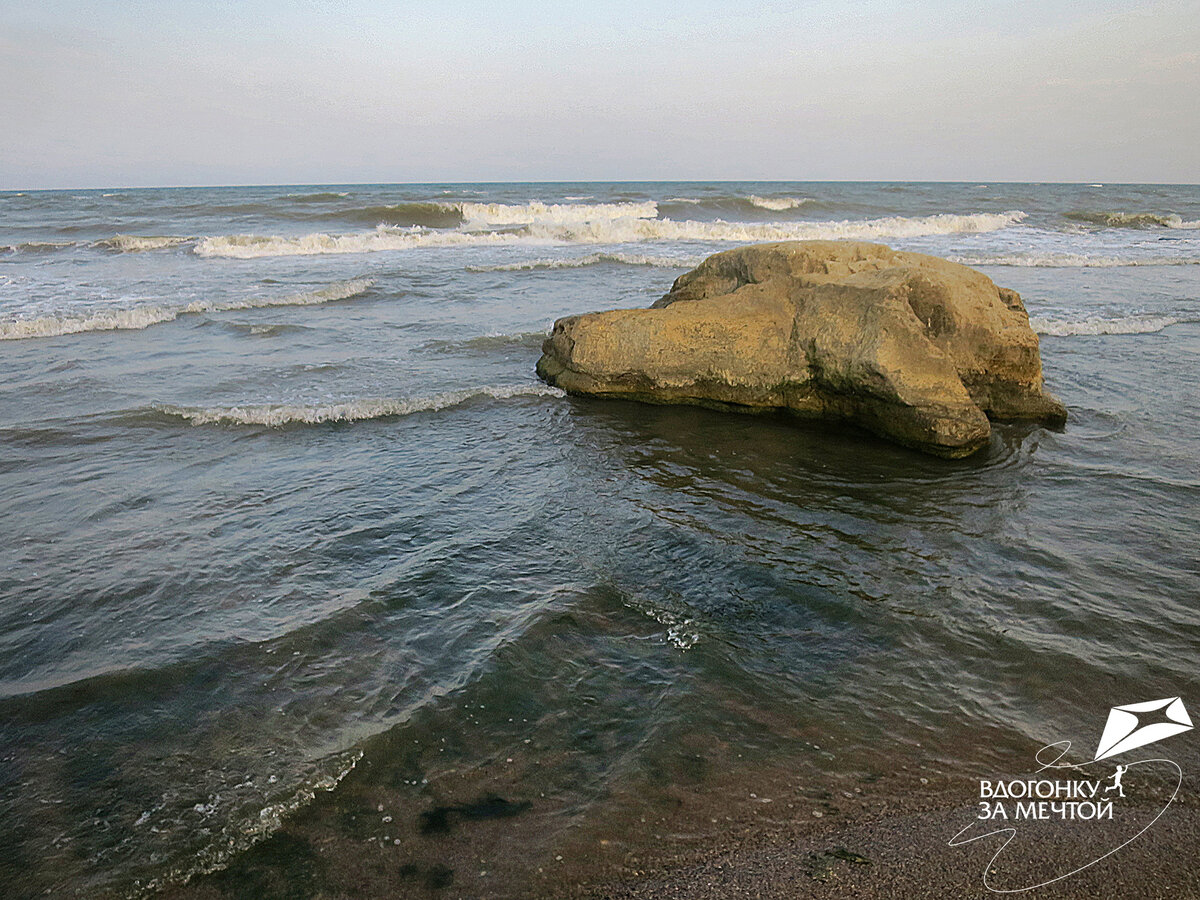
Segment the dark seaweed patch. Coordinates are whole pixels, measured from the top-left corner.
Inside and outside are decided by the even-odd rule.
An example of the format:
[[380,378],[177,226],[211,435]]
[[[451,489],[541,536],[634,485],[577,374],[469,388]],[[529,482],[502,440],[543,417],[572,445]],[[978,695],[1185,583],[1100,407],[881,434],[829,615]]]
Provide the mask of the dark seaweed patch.
[[421,813],[419,819],[419,830],[421,834],[429,835],[447,833],[452,829],[455,817],[467,820],[481,820],[512,817],[528,810],[532,804],[528,801],[509,801],[497,795],[487,795],[472,803],[439,806]]

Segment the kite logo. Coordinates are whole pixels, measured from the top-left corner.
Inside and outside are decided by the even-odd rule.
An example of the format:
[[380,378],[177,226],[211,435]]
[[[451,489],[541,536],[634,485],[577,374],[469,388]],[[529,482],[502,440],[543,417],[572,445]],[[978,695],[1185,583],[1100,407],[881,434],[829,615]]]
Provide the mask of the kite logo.
[[[1172,697],[1159,700],[1142,702],[1113,707],[1110,712],[1093,761],[1097,761],[1183,733],[1194,728],[1180,697]],[[1143,724],[1139,716],[1143,716],[1158,712],[1157,720]]]
[[[1062,881],[1110,857],[1139,838],[1165,814],[1183,786],[1183,771],[1175,761],[1164,758],[1125,758],[1110,775],[1103,775],[1113,763],[1107,760],[1192,730],[1194,726],[1180,696],[1111,707],[1093,759],[1086,762],[1065,762],[1072,742],[1064,739],[1044,746],[1034,755],[1039,768],[1029,776],[979,780],[979,810],[974,820],[947,842],[954,848],[988,838],[1003,840],[983,869],[983,887],[994,893],[1021,893]],[[1090,829],[1097,857],[1085,861],[1073,852],[1060,853],[1054,837],[1069,822]],[[1039,863],[1033,879],[1024,871],[1031,858]],[[1155,793],[1146,790],[1157,781],[1161,783]]]

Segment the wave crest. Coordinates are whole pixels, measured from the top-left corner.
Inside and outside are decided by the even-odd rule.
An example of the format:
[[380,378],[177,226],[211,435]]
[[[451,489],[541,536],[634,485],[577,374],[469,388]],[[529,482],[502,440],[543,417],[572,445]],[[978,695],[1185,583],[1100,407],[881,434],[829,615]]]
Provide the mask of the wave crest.
[[87,247],[115,252],[141,252],[175,247],[196,240],[188,236],[153,236],[131,235],[118,233],[108,238],[99,239],[91,242],[65,241],[32,241],[0,247],[2,251],[13,253],[47,253],[81,247]]
[[645,266],[667,268],[689,268],[698,265],[705,258],[701,256],[684,258],[618,253],[595,253],[580,257],[556,258],[543,258],[503,264],[466,266],[466,270],[474,272],[495,272],[541,270],[568,268],[578,268],[604,264],[615,264],[633,266]]
[[381,225],[418,226],[430,228],[452,228],[462,224],[464,217],[460,204],[437,201],[423,201],[384,205],[376,205],[333,211],[323,214],[321,218],[336,219],[370,226]]
[[565,397],[565,391],[546,385],[527,385],[475,388],[442,393],[423,398],[393,399],[384,398],[355,400],[331,404],[270,404],[204,408],[168,406],[157,407],[159,412],[189,421],[194,425],[255,425],[269,427],[280,427],[293,424],[316,424],[357,421],[405,416],[421,412],[432,412],[461,405],[473,400],[487,398],[501,400],[522,397]]
[[1125,335],[1157,333],[1170,326],[1190,321],[1170,316],[1142,315],[1127,316],[1107,318],[1095,316],[1081,319],[1065,319],[1035,316],[1030,318],[1031,327],[1039,334],[1050,336]]
[[760,241],[904,238],[942,234],[968,234],[1002,230],[1026,219],[1024,211],[1010,211],[1001,213],[941,214],[919,217],[895,216],[869,220],[809,221],[786,223],[749,223],[678,221],[628,216],[587,221],[559,220],[552,216],[514,230],[441,232],[415,228],[403,229],[380,227],[369,233],[336,235],[320,233],[297,237],[240,235],[205,237],[193,250],[200,256],[246,258],[268,256],[358,253],[428,247],[498,244],[548,243],[605,244],[657,241],[730,242],[750,243]]
[[1157,228],[1180,229],[1200,229],[1200,220],[1186,221],[1176,214],[1165,214],[1148,212],[1132,213],[1120,211],[1077,211],[1064,213],[1065,219],[1089,224],[1117,228]]
[[950,261],[972,266],[1032,267],[1045,268],[1113,268],[1120,267],[1200,265],[1200,258],[1168,257],[1129,257],[1091,256],[1076,254],[1038,254],[1034,253],[990,256],[949,256]]
[[28,253],[50,253],[77,247],[76,241],[30,241],[17,244],[0,246],[0,251],[13,254]]
[[117,252],[141,252],[175,247],[193,240],[191,237],[173,236],[145,236],[122,234],[117,234],[109,238],[95,241],[93,246],[101,249],[105,249]]
[[747,199],[753,206],[772,211],[783,211],[797,208],[805,204],[813,202],[812,198],[800,198],[788,197],[766,198],[751,194]]
[[615,203],[585,204],[549,204],[539,201],[531,201],[527,204],[517,205],[494,203],[490,204],[465,202],[458,205],[467,228],[487,226],[502,226],[612,221],[623,219],[654,219],[658,214],[658,206],[654,201]]
[[30,338],[59,336],[90,331],[139,330],[157,324],[173,320],[184,314],[229,311],[280,306],[310,305],[348,299],[363,293],[373,285],[372,279],[357,279],[337,283],[315,290],[281,296],[258,297],[220,302],[200,301],[178,306],[147,306],[116,310],[103,310],[70,315],[0,321],[0,340],[13,340]]
[[545,330],[533,332],[495,333],[457,340],[431,340],[422,345],[423,350],[441,353],[461,353],[484,354],[499,351],[540,349],[548,336],[550,330],[549,325]]

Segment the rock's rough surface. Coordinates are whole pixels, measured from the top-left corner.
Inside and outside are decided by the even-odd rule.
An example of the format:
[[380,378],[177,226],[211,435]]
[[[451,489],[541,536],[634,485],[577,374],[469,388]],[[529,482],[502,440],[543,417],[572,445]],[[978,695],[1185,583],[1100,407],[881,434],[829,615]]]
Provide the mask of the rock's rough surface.
[[1030,420],[1052,425],[1065,423],[1066,409],[1044,390],[1038,341],[1019,296],[973,269],[937,258],[867,243],[811,241],[753,245],[718,253],[676,280],[670,292],[648,309],[618,310],[567,317],[556,322],[536,368],[541,377],[571,393],[669,403],[686,403],[747,411],[786,409],[802,417],[853,422],[900,443],[945,457],[963,457],[980,449],[989,439],[990,420]]

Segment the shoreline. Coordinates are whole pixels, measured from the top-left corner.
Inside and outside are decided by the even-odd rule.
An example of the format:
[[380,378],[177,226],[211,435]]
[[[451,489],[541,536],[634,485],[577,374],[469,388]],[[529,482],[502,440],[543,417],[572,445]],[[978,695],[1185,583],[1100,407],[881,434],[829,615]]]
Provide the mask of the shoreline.
[[[234,857],[226,868],[156,892],[158,900],[222,900],[256,897],[349,897],[532,898],[539,900],[723,900],[727,898],[982,898],[994,896],[981,879],[1003,839],[999,835],[952,848],[948,842],[975,817],[974,803],[962,801],[972,780],[964,777],[926,779],[903,769],[839,794],[760,779],[774,795],[727,808],[732,815],[698,826],[722,802],[718,792],[693,794],[702,801],[692,805],[676,786],[677,812],[658,821],[632,817],[620,802],[585,822],[564,825],[546,805],[506,800],[496,793],[486,802],[398,810],[390,830],[402,836],[381,842],[353,824],[356,809],[392,810],[395,796],[379,784],[348,785],[344,796],[337,789],[298,813],[270,838]],[[1192,776],[1160,821],[1117,853],[1064,880],[1018,895],[1063,900],[1097,897],[1170,898],[1200,897],[1200,873],[1180,850],[1200,840],[1200,811]],[[1063,860],[1094,859],[1119,843],[1108,828],[1028,826],[1037,850],[1022,867],[1021,844],[1012,845],[1017,876],[1052,871]],[[1167,795],[1156,781],[1127,808],[1142,821],[1151,819]],[[1004,888],[1004,863],[991,874]]]

